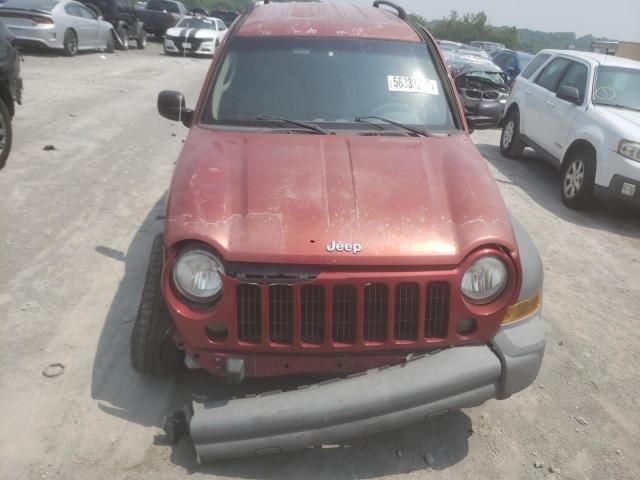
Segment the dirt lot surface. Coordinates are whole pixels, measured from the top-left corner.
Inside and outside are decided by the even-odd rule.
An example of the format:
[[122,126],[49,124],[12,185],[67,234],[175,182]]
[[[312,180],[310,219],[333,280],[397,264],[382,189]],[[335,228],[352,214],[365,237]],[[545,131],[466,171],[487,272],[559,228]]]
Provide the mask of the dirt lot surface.
[[[198,467],[190,443],[183,441],[175,448],[165,445],[160,431],[164,413],[188,400],[191,391],[202,389],[202,377],[192,375],[174,384],[142,378],[129,367],[129,334],[137,308],[152,238],[162,227],[163,204],[174,163],[187,130],[157,116],[155,104],[160,89],[182,90],[192,106],[210,61],[201,59],[166,58],[156,43],[146,50],[111,55],[89,54],[70,59],[49,55],[27,55],[23,65],[26,104],[17,110],[14,151],[0,177],[0,479],[124,479],[231,478],[238,479],[363,478],[638,479],[640,475],[640,215],[605,206],[588,213],[570,212],[559,201],[557,172],[530,153],[519,162],[502,158],[497,149],[498,131],[476,133],[473,137],[487,160],[510,208],[526,227],[541,251],[546,270],[545,309],[547,352],[539,379],[531,388],[505,401],[495,401],[424,424],[332,446],[279,457],[230,461]],[[65,366],[62,374],[51,379],[42,375],[46,366],[58,363]],[[220,397],[237,393],[222,385],[214,385]]]

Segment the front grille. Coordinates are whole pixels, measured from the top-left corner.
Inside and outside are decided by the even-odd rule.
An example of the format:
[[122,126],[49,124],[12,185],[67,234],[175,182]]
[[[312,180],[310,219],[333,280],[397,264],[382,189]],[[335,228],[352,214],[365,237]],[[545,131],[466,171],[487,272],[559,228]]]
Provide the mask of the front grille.
[[[189,52],[196,51],[200,48],[200,45],[203,41],[194,37],[179,36],[181,37],[169,37],[173,42],[176,48],[181,52],[185,51]],[[188,43],[192,46],[186,49],[183,47],[183,43]]]
[[325,309],[325,291],[323,287],[314,285],[303,286],[301,290],[301,340],[306,343],[319,345],[323,343],[324,339]]
[[382,342],[386,340],[388,308],[388,287],[384,284],[373,284],[365,287],[364,294],[364,316],[363,335],[365,341]]
[[427,298],[427,305],[425,323],[425,336],[428,338],[446,338],[448,329],[449,307],[449,284],[445,282],[435,282],[428,285],[426,294]]
[[418,313],[419,303],[419,288],[418,284],[412,283],[405,283],[397,285],[396,290],[395,315],[394,322],[394,335],[396,339],[403,340],[415,340],[417,336]]
[[[327,285],[323,284],[304,284],[298,287],[285,284],[260,285],[239,283],[236,289],[237,307],[237,333],[239,341],[255,343],[266,341],[284,345],[300,344],[310,346],[334,342],[338,344],[352,344],[364,342],[381,343],[392,341],[414,342],[422,340],[447,338],[448,333],[450,292],[449,283],[444,281],[432,281],[428,283],[407,282],[390,285],[383,283],[371,283],[360,287],[348,284]],[[263,318],[265,323],[263,332]]]
[[469,98],[479,99],[482,98],[482,92],[478,90],[468,89],[466,89],[465,92],[466,96]]
[[499,93],[495,91],[485,91],[487,92],[483,92],[483,98],[489,100],[493,100],[498,99],[499,95]]
[[335,342],[347,343],[351,343],[355,341],[356,321],[356,287],[349,285],[339,285],[333,288],[332,337]]
[[261,295],[260,286],[248,284],[238,285],[236,294],[237,298],[237,318],[238,336],[240,340],[250,342],[259,342],[262,336],[261,319]]
[[292,342],[293,332],[293,291],[289,286],[283,285],[275,285],[270,287],[269,292],[269,332],[270,340],[274,342],[287,344]]

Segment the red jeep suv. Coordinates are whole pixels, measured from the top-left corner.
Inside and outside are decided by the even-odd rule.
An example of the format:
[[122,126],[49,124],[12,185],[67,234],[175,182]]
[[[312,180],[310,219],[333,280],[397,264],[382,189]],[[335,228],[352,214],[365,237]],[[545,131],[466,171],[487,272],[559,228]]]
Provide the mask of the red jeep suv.
[[505,398],[531,384],[539,371],[545,345],[541,318],[542,266],[537,250],[523,229],[510,215],[484,161],[469,137],[469,128],[492,127],[491,118],[466,117],[434,38],[420,26],[407,21],[405,11],[389,2],[377,1],[369,8],[327,3],[278,3],[258,5],[236,21],[215,56],[195,110],[188,109],[181,94],[165,90],[158,98],[159,113],[190,128],[170,186],[164,234],[154,243],[141,305],[132,338],[132,366],[146,374],[169,374],[185,363],[236,383],[246,378],[299,374],[337,377],[296,390],[219,402],[195,403],[170,415],[165,428],[173,439],[189,432],[200,460],[279,452],[366,434],[497,398]]

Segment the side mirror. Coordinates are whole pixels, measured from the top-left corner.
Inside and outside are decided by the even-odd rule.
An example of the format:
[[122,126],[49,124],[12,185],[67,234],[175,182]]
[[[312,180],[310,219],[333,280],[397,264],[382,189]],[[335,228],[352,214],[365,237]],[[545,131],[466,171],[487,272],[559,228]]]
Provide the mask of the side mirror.
[[581,102],[580,95],[576,87],[568,86],[560,86],[557,91],[556,96],[557,98],[576,104],[580,104]]
[[158,112],[165,118],[175,121],[181,121],[185,126],[190,127],[191,125],[193,114],[193,110],[187,109],[184,95],[175,91],[162,91],[158,96],[157,104]]

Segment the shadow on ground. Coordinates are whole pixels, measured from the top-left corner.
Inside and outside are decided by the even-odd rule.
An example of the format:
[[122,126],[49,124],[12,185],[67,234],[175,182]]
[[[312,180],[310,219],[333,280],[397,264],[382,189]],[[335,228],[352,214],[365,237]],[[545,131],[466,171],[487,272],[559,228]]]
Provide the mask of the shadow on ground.
[[[247,381],[240,386],[232,386],[216,380],[201,371],[186,372],[174,381],[147,378],[132,370],[129,359],[129,338],[138,307],[153,239],[163,228],[165,196],[151,210],[126,251],[122,252],[108,245],[95,245],[96,252],[125,263],[125,272],[103,325],[96,353],[92,375],[91,394],[103,412],[143,426],[161,428],[166,414],[189,403],[194,398],[229,399],[246,394],[293,388],[297,385],[311,383],[309,378],[295,378]],[[268,477],[277,468],[279,477],[293,477],[301,471],[307,471],[309,477],[337,478],[352,478],[353,473],[362,478],[373,478],[390,474],[405,473],[430,468],[438,470],[444,469],[462,460],[468,453],[468,437],[472,429],[470,418],[461,411],[430,420],[425,424],[419,424],[335,445],[328,445],[284,455],[219,462],[201,466],[196,463],[195,451],[189,438],[183,438],[176,447],[167,446],[163,435],[157,436],[154,443],[172,448],[171,461],[190,473],[197,472],[251,479]]]
[[[556,168],[537,154],[532,150],[526,149],[521,158],[515,159],[509,159],[502,156],[497,145],[489,144],[481,144],[476,145],[484,157],[503,175],[508,179],[506,183],[519,187],[529,195],[531,199],[550,212],[565,221],[591,229],[601,230],[624,236],[640,239],[640,212],[627,206],[609,202],[596,201],[592,208],[586,211],[578,211],[567,208],[560,199],[560,173]],[[505,183],[505,180],[497,179],[498,183]]]

